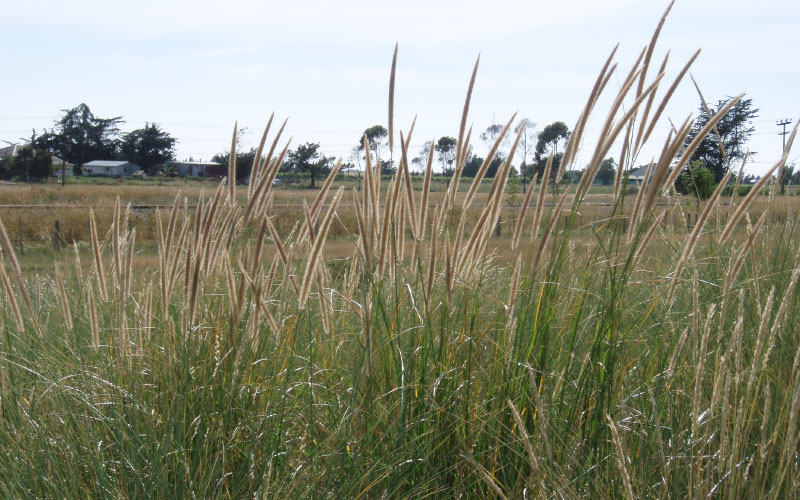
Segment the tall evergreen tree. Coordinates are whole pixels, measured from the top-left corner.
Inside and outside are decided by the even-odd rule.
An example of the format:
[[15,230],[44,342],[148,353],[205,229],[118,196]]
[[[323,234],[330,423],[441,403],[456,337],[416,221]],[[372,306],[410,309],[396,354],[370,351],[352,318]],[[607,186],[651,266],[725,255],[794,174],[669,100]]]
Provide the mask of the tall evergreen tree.
[[31,145],[36,149],[46,150],[76,165],[76,170],[85,163],[93,160],[110,159],[117,157],[118,151],[119,125],[123,123],[122,117],[104,118],[99,118],[94,115],[86,104],[83,103],[72,109],[62,110],[64,114],[55,124],[53,129],[47,130],[40,136],[32,138]]
[[[746,153],[746,144],[754,130],[752,122],[758,115],[759,110],[753,107],[751,99],[741,98],[718,123],[716,129],[719,135],[713,130],[703,138],[699,146],[692,155],[689,165],[699,161],[714,174],[714,180],[717,184],[724,177],[733,161],[743,159]],[[705,106],[701,103],[698,117],[686,141],[687,146],[692,141],[715,114],[733,98],[729,97],[718,101],[715,107],[706,110]]]

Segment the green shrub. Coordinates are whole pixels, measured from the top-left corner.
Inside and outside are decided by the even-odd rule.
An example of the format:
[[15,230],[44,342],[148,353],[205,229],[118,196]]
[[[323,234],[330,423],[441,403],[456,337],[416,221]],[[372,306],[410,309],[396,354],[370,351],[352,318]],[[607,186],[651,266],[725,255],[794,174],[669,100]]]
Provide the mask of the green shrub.
[[690,168],[681,175],[682,182],[688,194],[694,195],[701,200],[705,200],[709,198],[715,189],[714,176],[712,172],[701,162],[693,162]]
[[[737,188],[737,192],[738,196],[746,196],[752,189],[753,185],[739,185]],[[722,196],[731,196],[734,191],[734,185],[729,185],[724,187],[722,192]]]

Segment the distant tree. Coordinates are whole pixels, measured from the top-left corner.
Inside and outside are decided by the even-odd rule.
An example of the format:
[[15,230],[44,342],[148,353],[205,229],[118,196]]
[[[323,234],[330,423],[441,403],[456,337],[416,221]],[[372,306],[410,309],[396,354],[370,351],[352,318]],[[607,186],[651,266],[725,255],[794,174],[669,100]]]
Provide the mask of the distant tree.
[[18,178],[25,181],[45,179],[51,175],[53,170],[52,161],[52,156],[49,152],[35,149],[29,146],[25,146],[19,150],[16,156],[3,159],[0,169],[0,178],[8,179],[13,178]]
[[430,150],[433,146],[433,141],[426,141],[423,145],[419,152],[417,156],[412,159],[412,165],[414,165],[414,171],[421,175],[426,169]]
[[688,194],[694,195],[700,200],[705,200],[709,198],[713,192],[716,184],[712,171],[706,167],[702,161],[695,161],[691,163],[690,168],[681,174],[682,183]]
[[[493,178],[502,162],[506,159],[505,148],[509,141],[509,136],[507,133],[501,141],[496,154],[487,168],[485,175],[488,178]],[[503,130],[504,126],[500,124],[491,124],[480,136],[480,137],[488,147],[492,147]]]
[[[235,175],[237,180],[245,179],[250,176],[255,158],[256,152],[256,148],[251,147],[248,151],[241,148],[245,136],[250,133],[249,127],[242,127],[237,130],[236,151],[236,173]],[[211,161],[221,164],[226,174],[230,158],[230,150],[223,151],[212,156]]]
[[[489,147],[493,145],[502,132],[504,128],[504,126],[500,124],[492,124],[483,132],[480,135],[481,140]],[[497,151],[503,151],[504,146],[508,144],[509,139],[509,135],[505,135]]]
[[755,175],[751,174],[748,174],[743,176],[741,184],[750,185],[757,183],[760,180],[760,176]]
[[[720,182],[729,169],[732,161],[743,159],[746,153],[746,144],[754,130],[752,122],[758,115],[759,110],[752,107],[752,100],[741,98],[717,124],[719,136],[713,131],[703,138],[699,146],[692,155],[689,165],[696,161],[702,161],[706,167],[713,173],[715,183]],[[718,101],[716,106],[710,109],[710,116],[701,102],[698,117],[690,133],[687,137],[685,145],[689,144],[709,121],[710,117],[714,115],[733,98],[729,97]]]
[[548,158],[552,153],[553,157],[552,175],[554,176],[558,170],[563,153],[559,149],[561,145],[565,144],[569,137],[570,133],[566,124],[559,121],[546,126],[538,136],[534,154],[536,165],[537,173],[540,177],[544,169]]
[[80,173],[80,168],[84,163],[95,160],[116,158],[118,151],[118,139],[120,132],[118,126],[123,122],[122,117],[104,118],[96,118],[87,105],[82,103],[77,107],[63,111],[64,115],[55,123],[54,128],[37,137],[33,137],[30,144],[35,149],[45,150],[66,160],[75,165],[76,172]]
[[293,170],[310,173],[311,183],[311,188],[315,187],[315,180],[318,176],[327,174],[331,168],[332,159],[320,154],[319,149],[319,143],[314,143],[309,142],[299,145],[295,150],[287,152],[287,163]]
[[604,160],[601,165],[596,175],[596,181],[598,181],[604,185],[608,185],[613,183],[615,179],[616,173],[616,164],[614,159],[610,157]]
[[514,128],[514,132],[518,134],[524,125],[524,131],[522,134],[519,145],[516,151],[516,155],[520,162],[519,171],[519,175],[522,181],[522,190],[525,191],[526,187],[526,180],[534,174],[535,169],[531,168],[531,157],[538,134],[536,131],[537,124],[526,118],[521,120]]
[[457,142],[455,138],[448,136],[444,136],[439,138],[435,146],[435,150],[437,151],[439,160],[442,167],[442,172],[446,175],[452,175],[454,171],[454,167],[453,164]]
[[800,169],[796,169],[796,165],[792,164],[785,167],[785,172],[784,179],[786,179],[786,182],[791,184],[796,185],[800,184]]
[[366,136],[369,148],[372,155],[372,163],[374,167],[382,158],[382,152],[384,147],[388,145],[388,132],[386,128],[380,125],[375,125],[366,129],[359,138],[358,151],[364,151],[363,138]]
[[381,170],[381,175],[394,175],[397,171],[393,160],[389,159],[390,160],[380,160],[381,167],[380,172]]
[[144,128],[138,129],[123,135],[120,148],[122,158],[137,164],[149,172],[157,165],[164,163],[175,158],[174,146],[178,141],[162,130],[157,124],[145,124]]
[[[250,176],[255,158],[256,151],[255,147],[245,151],[237,151],[236,156],[236,179],[239,180],[248,178]],[[223,153],[218,153],[211,157],[211,161],[221,164],[227,173],[227,167],[229,164],[230,156],[230,152],[225,152]]]
[[498,154],[493,157],[486,170],[485,177],[490,178],[494,178],[500,166],[507,159]]
[[467,159],[463,168],[462,172],[462,176],[472,178],[476,176],[484,160],[484,158],[477,156],[473,154],[470,154]]

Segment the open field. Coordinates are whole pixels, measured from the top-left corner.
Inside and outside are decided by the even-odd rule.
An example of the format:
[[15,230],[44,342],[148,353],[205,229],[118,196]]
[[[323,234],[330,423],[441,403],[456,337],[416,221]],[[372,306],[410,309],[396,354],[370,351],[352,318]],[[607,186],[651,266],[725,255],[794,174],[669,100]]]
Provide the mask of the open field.
[[[155,210],[165,213],[170,210],[176,196],[185,201],[189,211],[195,210],[198,200],[212,196],[218,182],[192,180],[187,182],[173,181],[161,185],[123,182],[100,186],[95,184],[41,185],[0,185],[0,216],[5,222],[11,240],[24,262],[26,252],[68,247],[76,242],[83,251],[90,247],[89,214],[92,209],[102,240],[109,238],[114,204],[118,198],[123,206],[132,206],[127,218],[130,227],[137,227],[137,243],[155,248],[157,234]],[[622,224],[628,224],[635,202],[636,190],[627,195],[624,207],[614,207],[613,186],[592,185],[573,221],[574,230],[603,226],[612,215]],[[278,186],[272,189],[271,219],[278,233],[285,237],[303,218],[303,203],[312,204],[320,189]],[[352,209],[352,201],[345,199],[340,204],[341,209],[329,232],[331,257],[344,257],[352,255],[358,228]],[[513,192],[507,195],[501,207],[496,230],[490,241],[503,262],[509,262],[508,243],[517,221],[526,192]],[[667,221],[676,232],[688,232],[704,205],[691,196],[661,202],[659,206],[668,209]],[[753,211],[763,212],[769,204],[770,222],[782,222],[800,211],[800,199],[790,190],[787,197],[777,204],[768,196],[759,197],[753,204]],[[474,224],[488,198],[492,179],[484,179],[476,191],[473,202],[467,210],[466,224]],[[434,177],[431,183],[429,201],[432,206],[442,205],[447,189],[446,179]],[[731,212],[731,197],[723,197],[714,213],[716,224],[725,223]],[[454,217],[460,216],[460,205],[469,190],[471,179],[465,179],[455,197]],[[358,179],[348,179],[344,181],[335,180],[330,188],[358,189]],[[236,200],[241,207],[247,206],[248,186],[236,186]],[[544,199],[544,208],[552,209],[558,201],[557,194],[549,192]],[[416,177],[412,182],[412,192],[421,193],[424,181]],[[561,187],[570,191],[565,203],[572,203],[576,185]],[[540,186],[534,186],[534,193],[529,205],[534,205]],[[562,227],[569,212],[562,209]],[[529,236],[529,228],[523,228],[523,236]],[[166,228],[166,220],[162,220],[162,230]],[[385,197],[387,185],[382,188]]]
[[[776,197],[764,180],[745,198],[720,197],[721,188],[705,203],[674,195],[669,167],[686,161],[679,153],[689,128],[683,127],[670,136],[648,187],[626,197],[620,186],[593,194],[590,179],[561,193],[533,190],[530,199],[508,190],[508,164],[490,181],[455,178],[447,189],[431,190],[429,180],[411,181],[406,161],[391,182],[367,170],[361,191],[328,182],[317,191],[272,188],[278,162],[268,157],[254,175],[254,187],[202,186],[142,186],[2,187],[3,200],[18,204],[65,203],[92,206],[92,211],[58,209],[61,233],[57,251],[52,242],[53,209],[1,209],[0,222],[0,497],[11,498],[797,498],[800,478],[800,293],[800,233],[797,226],[797,197]],[[647,59],[640,59],[626,81],[604,123],[605,140],[587,168],[595,174],[611,146],[646,129],[655,117],[640,109],[658,86],[632,85],[636,75],[646,76]],[[563,163],[571,165],[585,123],[611,70],[607,64],[570,139]],[[21,253],[14,239],[17,220],[29,245]],[[165,206],[157,211],[132,208],[144,202]],[[456,165],[466,152],[461,128]],[[629,140],[625,150],[635,158],[636,144]]]

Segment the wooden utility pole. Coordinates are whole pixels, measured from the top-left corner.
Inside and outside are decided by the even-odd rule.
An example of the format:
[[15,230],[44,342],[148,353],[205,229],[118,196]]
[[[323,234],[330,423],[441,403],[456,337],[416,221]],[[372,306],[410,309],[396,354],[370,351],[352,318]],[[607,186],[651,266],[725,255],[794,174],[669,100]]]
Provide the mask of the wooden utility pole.
[[[792,119],[785,119],[777,122],[777,126],[782,127],[782,131],[778,134],[782,136],[783,142],[782,154],[786,153],[785,152],[786,144],[786,136],[788,133],[786,127],[792,123]],[[781,167],[779,178],[780,186],[780,191],[781,195],[785,195],[785,183],[786,167],[785,162]]]

